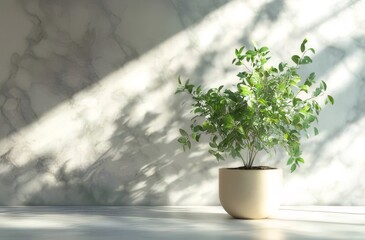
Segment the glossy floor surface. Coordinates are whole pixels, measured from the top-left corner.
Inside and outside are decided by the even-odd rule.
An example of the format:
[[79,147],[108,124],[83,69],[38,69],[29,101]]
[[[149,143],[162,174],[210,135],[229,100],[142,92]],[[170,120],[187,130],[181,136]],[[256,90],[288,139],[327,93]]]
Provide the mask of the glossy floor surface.
[[0,240],[11,240],[19,239],[34,240],[41,240],[46,239],[59,240],[130,239],[182,239],[186,240],[195,239],[292,239],[298,240],[303,239],[365,239],[365,207],[327,207],[323,206],[309,207],[282,207],[271,219],[257,220],[236,220],[228,216],[221,207],[198,207],[193,207],[0,207]]

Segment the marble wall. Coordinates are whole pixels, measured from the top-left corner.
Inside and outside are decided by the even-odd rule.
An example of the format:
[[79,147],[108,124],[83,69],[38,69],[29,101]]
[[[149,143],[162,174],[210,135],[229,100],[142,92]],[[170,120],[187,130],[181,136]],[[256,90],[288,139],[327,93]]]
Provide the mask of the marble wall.
[[224,166],[239,166],[239,162],[229,161],[217,163],[207,152],[207,148],[199,143],[192,152],[184,153],[176,141],[179,128],[190,124],[185,96],[174,96],[178,75],[205,86],[234,82],[237,69],[230,64],[235,48],[243,44],[250,45],[252,40],[270,47],[274,56],[273,62],[288,61],[305,36],[317,51],[312,67],[320,78],[327,81],[329,93],[335,97],[336,105],[325,108],[320,118],[320,136],[303,141],[306,164],[294,174],[290,174],[285,164],[286,156],[279,153],[276,157],[260,156],[261,164],[271,164],[285,169],[283,204],[296,205],[304,204],[365,205],[365,183],[361,178],[365,171],[364,154],[360,151],[365,143],[365,10],[365,1],[324,0],[318,1],[192,0],[75,0],[24,0],[20,1],[4,0],[0,2],[0,138],[0,204],[5,205],[196,205],[210,205],[219,203],[217,195],[217,168]]

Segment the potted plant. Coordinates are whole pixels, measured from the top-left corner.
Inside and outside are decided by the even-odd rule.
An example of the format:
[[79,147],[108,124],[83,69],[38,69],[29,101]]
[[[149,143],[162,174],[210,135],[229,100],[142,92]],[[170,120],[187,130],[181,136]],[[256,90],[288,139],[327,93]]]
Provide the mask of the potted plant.
[[293,173],[303,162],[300,140],[303,134],[310,135],[308,131],[313,131],[314,136],[318,134],[318,129],[312,126],[313,122],[317,122],[321,107],[317,101],[319,96],[325,97],[325,103],[334,103],[333,97],[329,95],[324,95],[328,85],[323,81],[317,81],[314,71],[303,79],[297,71],[301,66],[313,63],[308,54],[315,54],[315,49],[306,47],[307,39],[304,39],[300,46],[301,55],[294,55],[290,58],[294,64],[280,63],[277,67],[265,65],[270,58],[268,47],[256,47],[246,51],[244,46],[239,49],[235,49],[235,56],[232,63],[239,67],[237,84],[232,87],[223,85],[205,90],[199,85],[194,85],[188,80],[183,82],[178,78],[179,85],[176,93],[186,92],[192,97],[192,112],[194,116],[191,120],[190,131],[180,130],[180,136],[178,140],[185,150],[191,148],[192,141],[199,142],[201,135],[209,135],[209,152],[219,161],[227,158],[240,159],[243,165],[237,168],[219,168],[219,195],[222,206],[231,215],[236,218],[267,218],[279,205],[282,173],[280,169],[267,166],[254,166],[258,152],[264,151],[269,153],[279,147],[287,152],[288,156],[287,164]]

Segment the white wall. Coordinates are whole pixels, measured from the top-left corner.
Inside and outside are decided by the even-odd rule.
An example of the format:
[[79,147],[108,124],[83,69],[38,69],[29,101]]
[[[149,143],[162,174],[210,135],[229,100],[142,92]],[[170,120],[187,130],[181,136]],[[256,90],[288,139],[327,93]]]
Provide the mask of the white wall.
[[312,68],[320,78],[327,81],[329,94],[335,97],[335,105],[324,109],[319,123],[320,135],[302,142],[306,164],[292,175],[286,165],[286,156],[279,153],[276,157],[260,156],[260,164],[269,164],[286,169],[283,204],[365,205],[365,182],[360,179],[365,170],[362,150],[365,140],[365,73],[365,5],[364,1],[227,1],[142,0],[104,1],[16,1],[6,0],[0,2],[0,105],[0,204],[11,205],[34,204],[100,204],[123,205],[137,204],[150,205],[199,205],[218,204],[217,189],[217,168],[224,166],[239,166],[239,162],[229,161],[218,163],[207,154],[205,145],[197,145],[193,152],[183,153],[176,141],[179,127],[190,125],[184,96],[174,96],[177,75],[207,86],[233,82],[238,69],[230,64],[234,48],[254,42],[271,47],[274,62],[290,60],[290,56],[297,51],[302,39],[306,36],[317,51]]

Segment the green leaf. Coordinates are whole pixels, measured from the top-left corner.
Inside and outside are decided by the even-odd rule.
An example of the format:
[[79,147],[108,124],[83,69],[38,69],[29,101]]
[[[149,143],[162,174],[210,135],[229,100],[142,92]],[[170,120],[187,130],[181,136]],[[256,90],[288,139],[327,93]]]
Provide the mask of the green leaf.
[[304,159],[300,157],[296,159],[296,162],[304,163]]
[[309,115],[308,118],[308,122],[310,123],[316,120],[316,116],[313,115]]
[[279,71],[282,72],[283,72],[284,69],[287,64],[283,63],[280,63],[278,67],[279,67]]
[[311,48],[307,49],[310,50],[314,55],[315,53],[315,49]]
[[322,88],[326,91],[327,89],[327,84],[323,81],[321,81]]
[[214,133],[212,132],[216,131],[216,129],[212,124],[207,121],[204,121],[202,125],[204,131],[206,131],[210,133]]
[[234,120],[232,116],[228,114],[228,116],[227,114],[224,118],[224,123],[226,128],[231,129],[234,127]]
[[302,102],[302,99],[298,98],[294,98],[293,101],[293,105],[296,106],[297,104]]
[[314,80],[316,76],[314,72],[310,73],[310,74],[308,78],[309,80],[313,82],[313,80]]
[[250,87],[246,85],[241,85],[240,87],[241,95],[244,96],[250,95],[252,93]]
[[181,86],[181,80],[179,75],[178,78],[178,82]]
[[195,127],[194,125],[192,129],[194,132],[203,131],[203,127],[199,125],[196,125]]
[[294,63],[299,64],[300,58],[298,55],[293,55],[292,58],[291,58]]
[[201,134],[198,134],[194,132],[193,134],[192,132],[192,137],[196,142],[200,142],[199,141]]
[[259,52],[261,53],[266,52],[270,49],[267,47],[263,47],[261,48],[260,48]]
[[245,47],[246,46],[242,46],[238,51],[240,55],[241,54]]
[[258,101],[259,103],[265,106],[267,106],[267,102],[263,99],[260,98]]
[[243,135],[245,134],[244,130],[242,126],[239,126],[237,129],[240,134]]
[[290,157],[287,162],[287,165],[291,165],[294,161],[295,159],[292,157]]
[[196,109],[195,107],[194,113],[203,113],[203,112],[202,108],[198,107]]
[[315,126],[314,128],[314,132],[315,136],[319,134],[319,132],[317,128]]
[[312,86],[312,82],[308,80],[307,79],[304,83],[304,85],[307,85],[308,87]]
[[188,135],[186,131],[182,129],[179,129],[179,133],[180,131],[181,136],[188,137]]
[[291,173],[295,171],[297,166],[298,165],[295,164],[291,165]]
[[310,57],[306,56],[304,56],[304,57],[300,62],[300,64],[307,64],[312,63],[312,59]]
[[305,92],[307,93],[308,91],[308,86],[306,85],[302,85],[300,89]]
[[313,94],[315,98],[316,97],[318,96],[322,93],[322,89],[320,88],[316,88]]
[[328,95],[328,98],[332,105],[334,104],[334,98],[330,95]]
[[300,147],[298,143],[296,143],[293,147],[293,152],[294,156],[299,157],[301,154]]
[[301,52],[303,52],[305,51],[305,44],[308,42],[306,38],[305,38],[301,44],[301,48],[300,46]]
[[247,73],[245,72],[240,72],[236,75],[241,79],[244,78],[247,76]]
[[254,56],[258,53],[257,52],[253,50],[248,50],[246,53],[246,54]]

